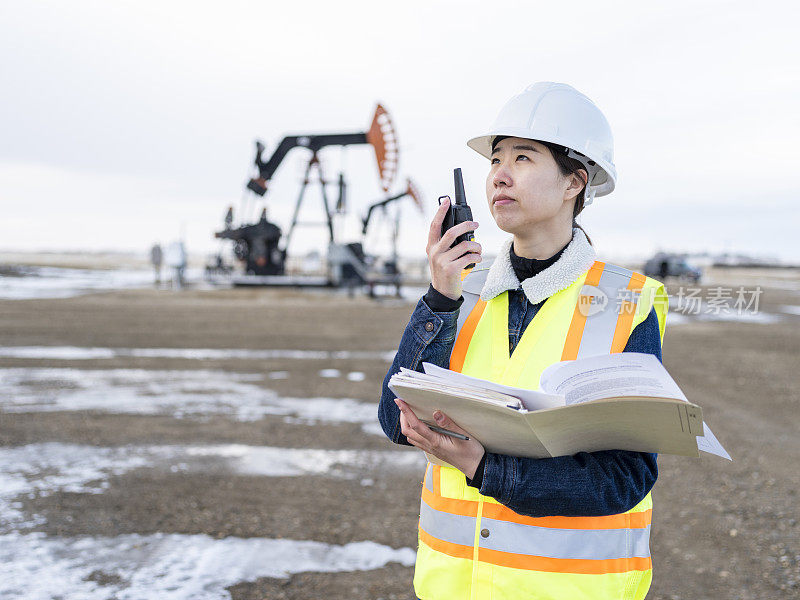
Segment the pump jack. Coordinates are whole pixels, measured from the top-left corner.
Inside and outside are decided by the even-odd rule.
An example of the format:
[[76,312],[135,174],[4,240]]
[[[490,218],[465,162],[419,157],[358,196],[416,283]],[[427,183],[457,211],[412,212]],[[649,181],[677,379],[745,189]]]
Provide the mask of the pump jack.
[[[394,127],[387,111],[378,103],[369,130],[360,133],[292,135],[284,137],[268,160],[264,160],[264,143],[257,141],[254,163],[258,171],[257,176],[248,181],[246,188],[261,198],[266,194],[273,176],[288,153],[296,147],[311,150],[287,235],[283,237],[280,227],[268,221],[265,207],[258,222],[234,227],[232,208],[225,216],[225,230],[216,233],[214,237],[234,241],[234,255],[244,263],[244,274],[234,278],[234,283],[241,285],[321,285],[330,286],[387,283],[395,283],[397,274],[387,281],[387,273],[380,274],[370,273],[368,262],[361,243],[342,244],[337,240],[333,219],[334,212],[344,212],[346,203],[346,184],[343,173],[339,174],[338,186],[339,196],[334,210],[330,205],[318,152],[327,146],[372,145],[375,154],[381,186],[384,192],[388,192],[397,174],[398,158],[398,145]],[[312,171],[316,171],[316,181],[319,185],[328,241],[328,274],[324,277],[286,275],[287,250],[298,225],[304,225],[298,219],[307,187],[312,183]],[[421,197],[409,181],[406,191],[382,200],[371,206],[362,222],[364,236],[372,211],[410,194],[418,205]],[[394,261],[396,264],[396,231],[394,237]]]
[[[369,206],[366,214],[362,220],[362,236],[366,235],[371,218],[377,209],[381,209],[386,214],[388,205],[407,196],[411,198],[419,211],[423,213],[422,200],[421,194],[410,178],[408,178],[406,188],[403,192],[376,202]],[[394,214],[394,220],[392,232],[392,258],[384,263],[384,272],[388,274],[399,275],[398,262],[398,248],[399,226],[400,211],[397,209]]]

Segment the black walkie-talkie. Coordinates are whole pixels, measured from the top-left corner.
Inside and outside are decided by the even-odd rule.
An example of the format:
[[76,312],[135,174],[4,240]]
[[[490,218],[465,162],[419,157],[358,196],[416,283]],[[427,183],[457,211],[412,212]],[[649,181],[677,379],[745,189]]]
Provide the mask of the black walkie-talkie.
[[[466,201],[463,179],[461,169],[457,167],[454,171],[455,197],[455,202],[450,204],[442,224],[441,234],[443,235],[447,230],[460,223],[473,220],[472,212]],[[474,236],[471,231],[460,235],[455,239],[451,247],[455,246],[463,241],[474,241]],[[442,196],[439,199],[440,205],[443,200],[449,201],[448,196]],[[468,269],[475,267],[474,262],[466,267]]]

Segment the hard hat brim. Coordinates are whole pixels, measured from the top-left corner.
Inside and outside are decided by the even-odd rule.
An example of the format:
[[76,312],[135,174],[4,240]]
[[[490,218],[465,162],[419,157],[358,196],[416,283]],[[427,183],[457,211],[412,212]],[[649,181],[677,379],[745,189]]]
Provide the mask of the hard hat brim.
[[[517,137],[525,139],[530,139],[530,129],[516,128],[502,128],[488,134],[472,138],[467,141],[467,146],[486,158],[491,160],[492,148],[492,143],[495,138],[499,136],[510,137]],[[607,195],[611,193],[615,188],[616,180],[616,168],[600,157],[590,156],[587,153],[587,157],[594,161],[600,168],[604,177],[602,183],[593,184],[596,197]],[[553,143],[568,147],[562,140],[556,139],[540,139],[532,141],[540,141]],[[580,151],[580,149],[574,149],[573,150]]]

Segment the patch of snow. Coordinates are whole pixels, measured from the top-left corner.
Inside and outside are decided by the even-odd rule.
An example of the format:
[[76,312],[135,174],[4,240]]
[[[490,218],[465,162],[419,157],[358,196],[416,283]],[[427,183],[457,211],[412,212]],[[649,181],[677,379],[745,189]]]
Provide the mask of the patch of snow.
[[334,351],[312,350],[272,349],[258,350],[242,349],[176,348],[118,348],[55,346],[7,346],[0,348],[0,357],[31,359],[66,360],[90,360],[120,358],[161,358],[195,360],[271,360],[275,359],[320,360],[343,359],[392,361],[396,351]]
[[101,494],[109,487],[109,478],[143,467],[155,468],[171,472],[206,472],[214,466],[207,459],[218,459],[226,470],[237,474],[270,477],[287,477],[319,475],[348,479],[362,479],[368,472],[402,470],[419,471],[425,466],[422,453],[406,450],[388,450],[382,451],[303,449],[238,445],[180,446],[127,446],[112,448],[56,443],[40,443],[0,449],[0,533],[36,526],[42,522],[40,517],[23,513],[15,498],[26,496],[33,498],[63,492]]
[[[393,561],[410,567],[415,561],[415,552],[409,548],[394,549],[371,541],[353,542],[342,546],[302,540],[252,538],[246,539],[231,537],[218,540],[204,535],[157,534],[147,535],[130,534],[114,537],[87,537],[51,538],[38,533],[26,534],[13,533],[0,536],[0,597],[5,599],[48,600],[55,598],[82,600],[222,600],[231,598],[225,587],[263,577],[285,578],[299,572],[336,572],[378,569]],[[105,583],[97,582],[97,573],[104,575]]]
[[756,312],[742,311],[741,313],[733,311],[722,311],[716,314],[712,313],[702,313],[694,317],[699,321],[717,321],[760,324],[771,324],[779,322],[784,319],[779,315],[768,313],[762,311]]
[[779,322],[784,318],[780,315],[769,313],[760,310],[756,311],[750,310],[739,310],[728,307],[723,307],[718,310],[709,307],[705,302],[698,307],[688,307],[683,310],[669,310],[666,322],[670,325],[681,325],[698,322],[733,322],[759,324],[770,324]]
[[123,448],[103,448],[55,443],[44,443],[0,449],[0,531],[8,531],[9,527],[27,527],[42,523],[38,516],[27,518],[18,505],[12,502],[13,498],[23,495],[34,497],[38,495],[48,495],[55,491],[63,491],[81,493],[101,493],[105,490],[100,484],[112,474],[121,474],[149,463],[146,457]]
[[681,325],[693,322],[688,316],[681,313],[673,311],[669,311],[666,318],[666,322],[668,326],[677,325]]
[[398,450],[376,451],[350,450],[296,449],[239,445],[188,447],[184,450],[190,456],[214,457],[218,456],[227,459],[232,469],[241,474],[267,476],[295,476],[327,474],[348,479],[360,476],[364,470],[408,469],[412,470],[424,468],[424,460],[419,452]]
[[781,311],[787,314],[800,315],[800,306],[794,305],[781,305]]
[[375,404],[347,398],[298,398],[284,397],[259,385],[263,380],[262,375],[210,370],[167,370],[117,369],[99,370],[64,368],[0,368],[0,412],[39,412],[93,410],[112,413],[155,415],[168,415],[179,418],[199,418],[214,415],[242,421],[254,421],[268,415],[283,415],[304,423],[329,422],[361,423],[372,434],[377,416]]
[[116,349],[110,348],[86,347],[56,346],[51,347],[47,346],[5,346],[0,349],[0,357],[10,358],[33,359],[60,360],[84,360],[111,359],[118,356]]
[[[428,288],[421,286],[404,286],[400,288],[401,298],[395,298],[405,303],[410,302],[417,302],[427,292]],[[374,286],[374,291],[375,295],[381,298],[385,302],[395,296],[396,292],[396,287],[391,285],[379,284]]]
[[784,291],[800,291],[800,281],[789,279],[759,279],[757,283],[761,286],[768,288],[772,288]]
[[0,276],[0,298],[18,300],[25,299],[68,298],[96,291],[152,286],[154,281],[153,270],[129,270],[119,269],[109,270],[30,266],[20,270],[21,276]]
[[347,379],[350,381],[359,382],[357,381],[362,381],[365,379],[365,375],[363,372],[359,372],[355,371],[357,372],[351,372],[347,374]]

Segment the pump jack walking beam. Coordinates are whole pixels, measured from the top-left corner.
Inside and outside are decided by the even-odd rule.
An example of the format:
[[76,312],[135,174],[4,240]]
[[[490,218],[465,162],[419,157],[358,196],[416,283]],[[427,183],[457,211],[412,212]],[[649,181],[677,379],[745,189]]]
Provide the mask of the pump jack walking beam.
[[400,193],[377,202],[369,206],[368,210],[362,221],[362,235],[366,235],[367,230],[372,214],[376,209],[385,207],[389,204],[406,196],[410,196],[419,210],[422,211],[421,194],[411,180],[407,178],[407,189]]
[[277,169],[290,150],[296,147],[304,147],[310,149],[315,157],[318,151],[326,146],[337,145],[341,146],[363,144],[370,144],[374,149],[382,187],[385,192],[389,189],[397,173],[398,161],[398,150],[397,137],[391,120],[385,109],[378,103],[369,130],[362,133],[356,133],[288,136],[283,138],[269,159],[265,162],[262,157],[265,146],[257,140],[255,163],[259,170],[259,176],[249,181],[247,188],[261,196],[266,193],[268,184]]

